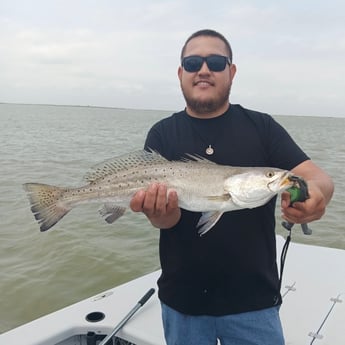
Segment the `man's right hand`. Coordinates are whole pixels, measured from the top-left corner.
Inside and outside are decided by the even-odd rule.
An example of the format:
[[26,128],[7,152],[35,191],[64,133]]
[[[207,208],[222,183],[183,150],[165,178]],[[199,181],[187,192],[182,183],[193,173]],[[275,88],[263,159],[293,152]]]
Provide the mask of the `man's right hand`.
[[168,193],[167,187],[163,184],[154,183],[149,186],[147,190],[140,190],[134,195],[130,203],[130,208],[135,212],[143,212],[155,228],[166,229],[171,228],[178,223],[181,216],[181,211],[178,205],[178,199],[176,191],[170,190]]

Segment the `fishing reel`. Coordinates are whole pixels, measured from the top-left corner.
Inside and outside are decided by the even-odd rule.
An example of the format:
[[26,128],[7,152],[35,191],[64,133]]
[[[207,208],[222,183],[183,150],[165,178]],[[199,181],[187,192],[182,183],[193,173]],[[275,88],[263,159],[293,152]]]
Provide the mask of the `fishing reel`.
[[[308,187],[306,181],[302,178],[297,176],[293,176],[289,178],[289,179],[294,182],[293,186],[287,189],[287,192],[291,193],[290,194],[290,205],[291,207],[294,202],[303,202],[309,198],[309,196]],[[307,223],[303,223],[305,224],[301,224],[301,226],[302,230],[305,235],[311,235],[313,230],[309,228]],[[283,221],[281,224],[286,230],[291,231],[291,230],[295,223],[291,223],[287,221]]]

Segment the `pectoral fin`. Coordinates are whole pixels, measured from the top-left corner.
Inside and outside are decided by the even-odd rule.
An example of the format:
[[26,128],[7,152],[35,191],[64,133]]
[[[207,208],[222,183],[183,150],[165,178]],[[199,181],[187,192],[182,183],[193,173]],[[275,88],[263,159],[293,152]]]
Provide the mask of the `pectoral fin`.
[[119,218],[125,213],[126,209],[125,207],[120,207],[115,205],[111,203],[107,203],[103,205],[103,206],[99,211],[100,215],[105,218],[105,221],[110,224],[117,220]]
[[197,227],[201,227],[198,230],[199,235],[201,236],[203,235],[211,229],[217,222],[220,218],[222,216],[223,212],[217,211],[215,212],[204,212],[200,218],[197,224]]

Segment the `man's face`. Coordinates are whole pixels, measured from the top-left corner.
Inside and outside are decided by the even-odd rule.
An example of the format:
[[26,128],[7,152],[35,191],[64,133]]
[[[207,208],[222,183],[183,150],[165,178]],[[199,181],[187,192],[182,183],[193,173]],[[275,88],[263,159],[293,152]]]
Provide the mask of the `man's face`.
[[[194,116],[211,117],[219,115],[227,110],[229,102],[229,97],[232,81],[236,71],[236,66],[227,64],[224,71],[216,72],[210,71],[205,61],[200,70],[196,72],[188,72],[180,66],[178,70],[178,75],[181,87],[187,106],[187,110],[190,115]],[[203,36],[199,36],[189,41],[184,52],[184,57],[195,55],[206,57],[210,55],[216,55],[229,56],[226,47],[223,41],[217,37]]]

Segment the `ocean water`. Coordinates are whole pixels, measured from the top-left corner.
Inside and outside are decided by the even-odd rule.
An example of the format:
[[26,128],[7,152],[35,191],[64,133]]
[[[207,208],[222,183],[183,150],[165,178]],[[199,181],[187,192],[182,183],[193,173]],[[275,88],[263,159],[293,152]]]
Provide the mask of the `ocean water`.
[[[152,228],[143,215],[129,212],[112,225],[106,224],[98,214],[96,204],[84,205],[75,209],[50,231],[41,234],[32,214],[21,184],[28,182],[40,182],[65,186],[76,186],[82,183],[83,177],[90,167],[103,160],[142,147],[149,127],[159,119],[171,113],[165,111],[120,109],[88,107],[0,104],[0,237],[0,333],[43,315],[159,268],[158,251],[158,231]],[[343,177],[345,164],[345,118],[275,116],[314,161],[331,175],[337,189],[325,215],[320,221],[312,222],[313,236],[303,236],[299,226],[294,226],[293,241],[345,249],[344,200],[345,181]],[[285,230],[281,227],[278,208],[277,217],[277,233],[285,235]]]

